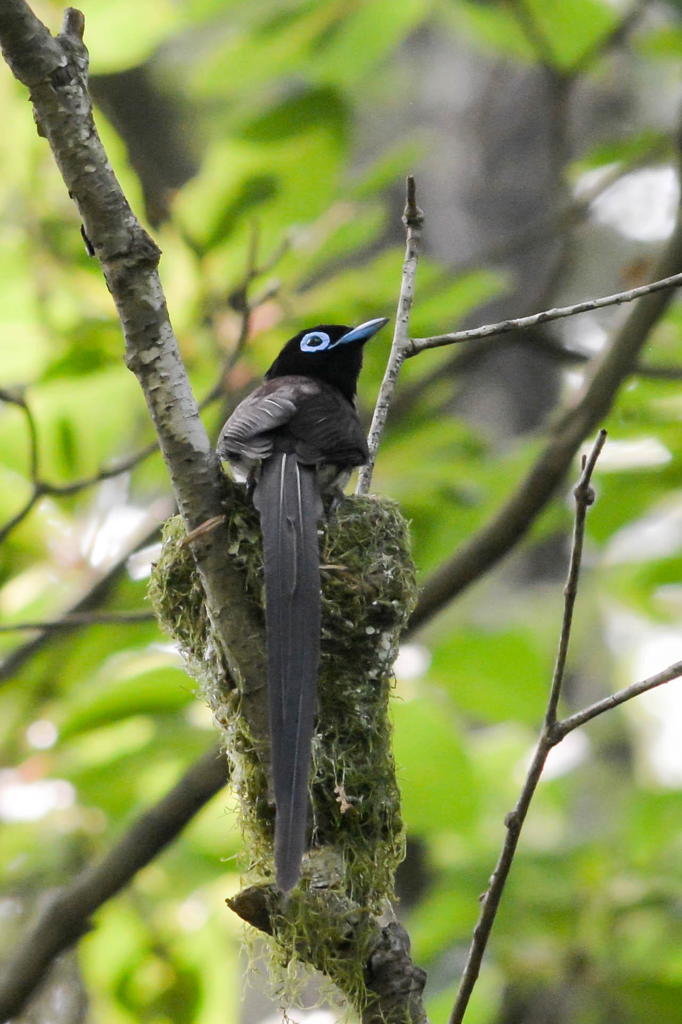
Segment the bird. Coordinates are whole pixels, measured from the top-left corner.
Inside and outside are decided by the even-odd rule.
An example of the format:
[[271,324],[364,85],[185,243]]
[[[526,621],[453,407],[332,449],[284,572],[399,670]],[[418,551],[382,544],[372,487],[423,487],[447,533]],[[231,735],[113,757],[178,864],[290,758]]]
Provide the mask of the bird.
[[379,317],[353,327],[326,323],[302,330],[286,342],[265,375],[262,383],[237,405],[220,432],[216,450],[221,463],[228,466],[235,480],[246,484],[259,515],[263,547],[268,698],[272,780],[275,808],[274,855],[276,885],[286,894],[298,883],[307,835],[309,782],[320,651],[321,596],[318,527],[327,507],[332,511],[354,468],[368,461],[367,442],[356,409],[356,389],[365,345],[389,320]]

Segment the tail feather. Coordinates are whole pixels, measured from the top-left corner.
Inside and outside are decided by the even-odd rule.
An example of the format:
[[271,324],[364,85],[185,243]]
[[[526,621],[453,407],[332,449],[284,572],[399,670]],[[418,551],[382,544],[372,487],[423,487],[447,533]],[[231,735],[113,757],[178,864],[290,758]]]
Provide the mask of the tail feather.
[[254,503],[260,514],[264,556],[272,769],[276,809],[275,842],[275,864],[278,887],[288,892],[298,880],[306,840],[311,749],[315,710],[320,638],[320,579],[317,525],[323,511],[315,469],[299,464],[294,453],[277,453],[262,463],[261,475],[254,491]]

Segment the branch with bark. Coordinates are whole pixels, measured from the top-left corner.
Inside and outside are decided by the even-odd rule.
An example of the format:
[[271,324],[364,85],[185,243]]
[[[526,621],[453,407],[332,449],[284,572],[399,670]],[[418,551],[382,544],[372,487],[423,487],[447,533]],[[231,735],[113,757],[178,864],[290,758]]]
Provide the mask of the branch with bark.
[[161,800],[142,814],[101,861],[86,868],[69,884],[46,894],[35,917],[7,960],[0,968],[0,1019],[4,1021],[17,1016],[58,955],[70,946],[91,928],[91,918],[98,908],[128,885],[138,872],[157,857],[177,836],[197,813],[228,782],[228,766],[220,750],[213,748],[196,761]]
[[606,438],[606,431],[601,429],[588,457],[584,458],[580,477],[574,489],[575,513],[572,545],[564,594],[564,609],[554,670],[549,691],[544,721],[519,798],[514,808],[505,818],[506,835],[488,886],[481,899],[481,909],[474,931],[449,1024],[461,1024],[471,997],[517,849],[522,829],[550,751],[570,732],[608,710],[682,675],[682,662],[678,662],[649,678],[634,684],[562,720],[558,720],[557,713],[564,679],[575,604],[577,596],[587,512],[595,499],[591,478]]
[[[68,7],[60,35],[53,37],[23,0],[7,0],[0,9],[0,42],[6,60],[15,76],[29,88],[37,125],[50,144],[67,189],[77,205],[90,248],[99,261],[120,318],[126,342],[126,362],[140,382],[172,482],[174,493],[188,532],[224,512],[223,503],[229,495],[188,382],[170,320],[158,273],[159,249],[139,223],[122,192],[95,127],[87,84],[88,55],[83,41],[84,15]],[[192,547],[206,597],[207,606],[229,675],[241,683],[245,697],[245,712],[256,736],[267,736],[266,712],[259,684],[264,675],[263,645],[252,642],[254,637],[262,636],[262,627],[242,600],[242,581],[225,555],[227,540],[225,527],[218,527],[210,537],[200,535]]]
[[[403,1024],[407,1021],[417,1024],[428,1024],[421,998],[427,975],[411,961],[409,935],[397,921],[382,926],[375,920],[371,922],[369,935],[366,931],[364,918],[360,908],[349,901],[339,901],[333,908],[334,916],[340,924],[337,949],[332,953],[339,963],[349,959],[349,950],[360,941],[366,950],[365,975],[366,999],[361,1015],[363,1024]],[[251,886],[226,902],[242,919],[267,935],[276,935],[290,909],[285,898],[274,886]],[[317,959],[315,940],[313,936],[310,943],[302,953],[302,958],[314,967],[322,968],[322,963]],[[349,991],[346,995],[352,1003],[353,994]]]
[[[582,391],[572,403],[554,419],[544,446],[527,473],[501,508],[488,523],[427,579],[408,627],[409,634],[420,628],[460,593],[510,552],[525,535],[552,498],[568,472],[577,453],[608,412],[621,386],[636,369],[638,358],[652,331],[670,304],[676,286],[682,282],[682,218],[678,215],[677,224],[655,270],[656,281],[651,285],[622,294],[638,300],[607,348],[588,366]],[[572,308],[573,315],[585,310],[586,302]],[[499,324],[480,329],[492,333]],[[451,339],[460,335],[438,336]]]
[[507,320],[470,329],[423,338],[414,338],[406,348],[405,358],[409,358],[429,349],[470,341],[482,339],[535,327],[545,323],[612,306],[632,302],[643,297],[682,286],[682,273],[677,272],[668,276],[659,278],[648,284],[606,296],[582,301],[568,306],[546,310],[527,316]]
[[0,663],[0,686],[7,684],[13,680],[26,663],[40,652],[50,640],[55,632],[65,633],[79,628],[83,624],[80,617],[89,615],[108,598],[117,582],[123,574],[129,559],[139,547],[144,547],[158,538],[161,523],[166,516],[171,514],[173,510],[172,502],[165,503],[162,515],[156,508],[156,515],[152,515],[152,525],[145,530],[141,536],[136,534],[127,548],[122,553],[87,589],[62,615],[53,625],[49,623],[35,623],[36,635],[10,651]]
[[406,233],[406,246],[392,346],[374,411],[368,439],[369,458],[366,465],[361,468],[356,491],[358,495],[368,493],[379,446],[397,384],[400,370],[410,343],[409,330],[410,316],[414,298],[415,280],[420,248],[424,216],[416,201],[416,184],[413,176],[408,176],[406,190],[406,203],[402,218]]

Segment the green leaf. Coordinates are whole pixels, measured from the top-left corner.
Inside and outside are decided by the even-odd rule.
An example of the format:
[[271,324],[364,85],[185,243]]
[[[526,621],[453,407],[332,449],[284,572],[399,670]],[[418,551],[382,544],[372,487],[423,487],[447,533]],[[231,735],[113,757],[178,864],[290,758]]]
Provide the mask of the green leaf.
[[[655,28],[644,34],[637,39],[636,44],[639,51],[646,56],[661,59],[679,60],[682,55],[682,26],[677,24]],[[682,12],[682,5],[678,4]]]
[[184,673],[176,669],[150,668],[146,671],[131,672],[136,663],[127,657],[124,664],[110,665],[109,672],[116,667],[123,677],[101,678],[85,689],[64,700],[61,705],[58,724],[61,737],[65,739],[100,726],[140,715],[176,714],[193,699],[193,685]]
[[538,641],[536,631],[529,629],[482,629],[469,626],[466,630],[458,631],[440,643],[433,653],[433,661],[427,677],[447,692],[459,710],[483,722],[499,722],[512,720],[533,723],[541,720],[551,667]]
[[443,699],[435,695],[429,698],[424,697],[393,703],[394,734],[394,749],[401,792],[402,811],[408,834],[427,835],[444,831],[455,831],[470,822],[475,810],[476,798],[475,779],[460,737],[460,729],[456,717]]
[[647,157],[659,159],[669,158],[672,154],[672,143],[670,137],[663,133],[650,129],[617,139],[601,142],[578,160],[572,163],[567,172],[573,180],[584,172],[609,165],[621,163],[627,165],[636,163]]
[[249,141],[264,144],[278,142],[317,129],[321,128],[345,142],[349,126],[349,108],[342,95],[337,89],[330,86],[297,88],[291,96],[238,127],[239,134]]
[[117,0],[116,6],[109,7],[105,4],[90,4],[87,13],[87,35],[89,48],[93,55],[93,72],[114,71],[140,62],[149,56],[153,50],[177,25],[177,7],[169,0],[159,0],[141,5],[134,0]]
[[[499,4],[480,3],[475,0],[460,0],[453,11],[453,16],[459,25],[484,45],[527,61],[549,58],[551,65],[563,70],[569,70],[586,55],[591,53],[616,25],[616,13],[610,5],[600,0],[529,0],[525,5],[526,16],[523,20],[514,13],[514,8]],[[529,30],[526,20],[533,26]]]
[[384,0],[365,0],[355,6],[344,19],[339,21],[319,43],[315,57],[311,60],[308,70],[320,80],[330,80],[348,85],[364,77],[375,69],[382,58],[412,31],[429,12],[431,5],[430,0],[403,0],[395,4],[386,4]]

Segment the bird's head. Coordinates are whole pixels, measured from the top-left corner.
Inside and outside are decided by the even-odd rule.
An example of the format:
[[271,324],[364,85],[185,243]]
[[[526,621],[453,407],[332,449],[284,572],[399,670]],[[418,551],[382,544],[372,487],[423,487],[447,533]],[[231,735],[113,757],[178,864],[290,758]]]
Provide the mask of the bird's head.
[[376,318],[352,328],[345,325],[322,324],[301,331],[287,342],[266,374],[267,379],[290,375],[310,376],[324,380],[340,390],[351,402],[355,395],[357,379],[362,365],[362,351],[364,344],[388,322],[388,318]]

